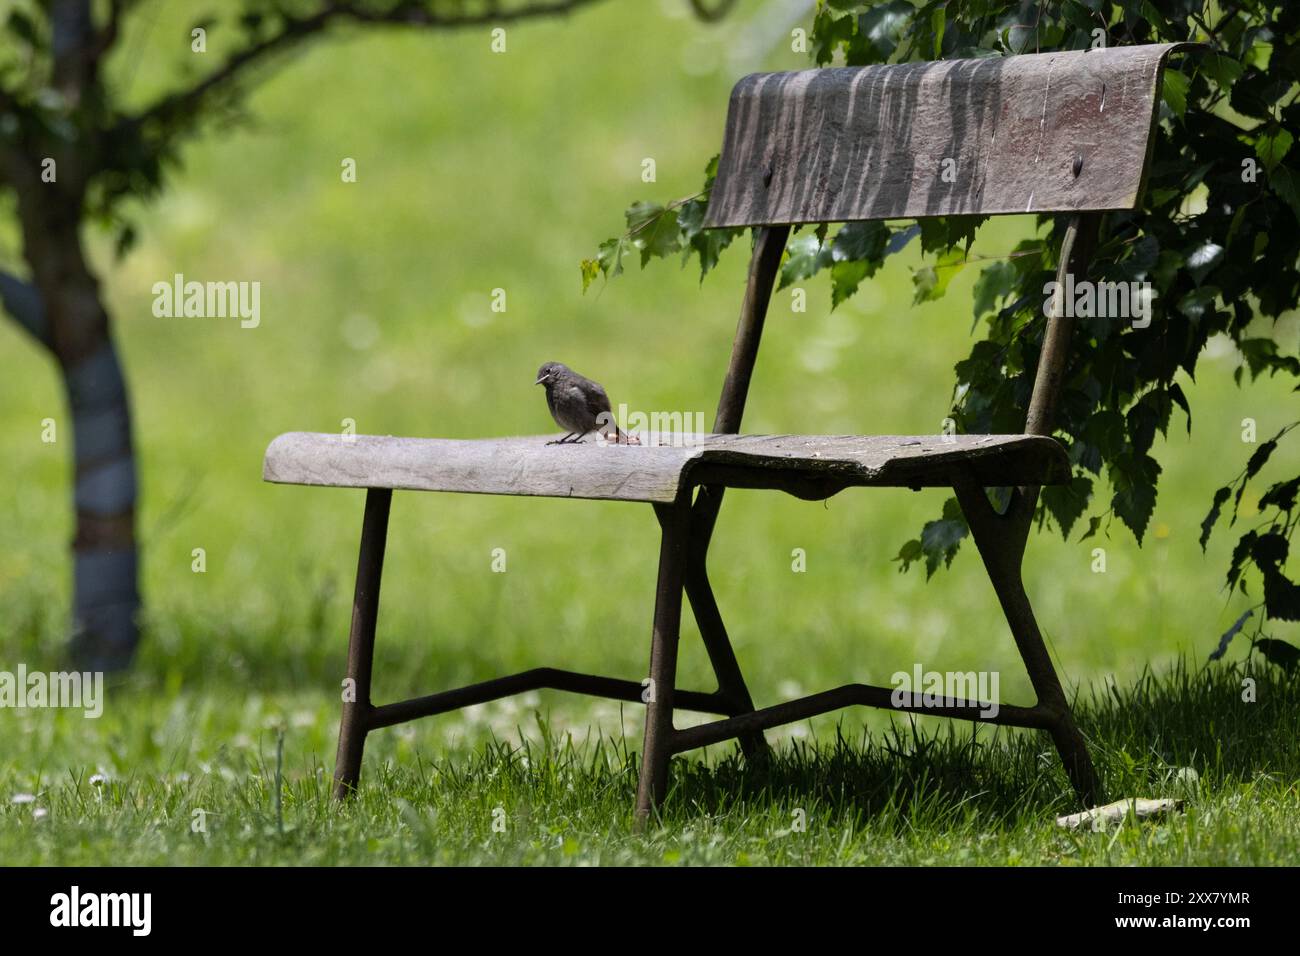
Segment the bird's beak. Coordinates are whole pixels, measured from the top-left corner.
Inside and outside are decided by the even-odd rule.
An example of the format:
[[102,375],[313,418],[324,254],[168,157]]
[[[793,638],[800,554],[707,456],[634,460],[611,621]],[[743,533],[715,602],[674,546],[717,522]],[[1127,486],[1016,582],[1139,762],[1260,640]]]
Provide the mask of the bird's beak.
[[543,384],[545,380],[545,379],[544,375],[543,377],[539,377],[535,382],[534,384]]

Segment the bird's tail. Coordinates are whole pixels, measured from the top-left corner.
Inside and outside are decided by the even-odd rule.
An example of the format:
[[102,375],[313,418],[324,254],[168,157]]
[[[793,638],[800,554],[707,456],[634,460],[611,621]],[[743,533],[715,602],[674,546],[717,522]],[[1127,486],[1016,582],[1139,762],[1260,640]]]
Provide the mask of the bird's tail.
[[639,438],[624,431],[615,424],[612,427],[616,444],[637,445],[641,444]]
[[602,423],[599,430],[603,437],[608,441],[612,439],[615,444],[638,445],[642,444],[639,438],[622,430],[611,417]]

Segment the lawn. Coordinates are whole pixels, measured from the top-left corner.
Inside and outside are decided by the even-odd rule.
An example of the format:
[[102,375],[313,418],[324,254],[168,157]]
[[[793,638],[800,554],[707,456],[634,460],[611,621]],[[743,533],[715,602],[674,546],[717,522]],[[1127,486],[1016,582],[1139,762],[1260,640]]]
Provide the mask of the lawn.
[[[94,245],[132,385],[141,475],[146,641],[136,672],[111,684],[102,718],[52,711],[0,711],[0,858],[7,863],[815,862],[820,863],[1271,863],[1294,860],[1300,843],[1296,681],[1246,656],[1242,637],[1218,665],[1204,663],[1220,635],[1252,602],[1221,590],[1233,535],[1219,532],[1203,555],[1196,539],[1211,497],[1243,464],[1242,419],[1254,418],[1261,441],[1297,416],[1286,382],[1234,387],[1235,352],[1211,347],[1187,389],[1195,419],[1189,435],[1180,411],[1157,449],[1164,471],[1151,531],[1141,548],[1117,521],[1091,541],[1040,533],[1031,542],[1025,580],[1058,667],[1074,692],[1111,796],[1184,796],[1185,812],[1165,822],[1070,837],[1052,819],[1074,807],[1046,737],[854,710],[770,733],[778,758],[766,771],[746,771],[728,744],[679,760],[661,828],[629,834],[642,709],[543,692],[377,733],[368,747],[361,797],[342,809],[327,800],[363,494],[261,482],[265,444],[281,431],[306,430],[455,437],[541,433],[552,427],[533,375],[543,360],[562,360],[605,383],[616,405],[712,415],[730,347],[746,266],[741,242],[707,280],[663,262],[581,293],[578,262],[619,230],[629,201],[689,196],[719,144],[728,89],[741,73],[806,65],[782,44],[756,56],[734,34],[695,24],[683,2],[610,2],[563,22],[510,28],[506,54],[492,53],[487,30],[448,36],[347,33],[297,58],[252,97],[253,124],[215,129],[189,150],[167,193],[139,214],[140,246],[119,263],[105,234]],[[395,497],[376,660],[376,699],[384,702],[544,664],[638,679],[646,670],[658,535],[651,509],[639,505],[399,494]],[[896,670],[997,670],[1004,700],[1028,704],[1029,686],[973,548],[927,583],[922,569],[900,574],[893,556],[941,508],[944,493],[855,490],[818,504],[759,492],[729,493],[713,548],[713,581],[753,694],[760,705],[852,681],[886,684]],[[745,423],[746,431],[936,433],[949,408],[953,366],[970,348],[972,263],[940,302],[913,307],[909,267],[920,261],[915,246],[835,312],[827,282],[810,282],[806,313],[777,293]],[[42,443],[42,420],[66,415],[54,366],[10,324],[0,322],[0,497],[0,669],[60,667],[69,601],[69,429]],[[142,103],[192,62],[182,6],[159,7],[158,22],[127,37],[112,74]],[[155,318],[150,287],[174,277],[260,281],[262,322]],[[678,686],[711,689],[699,635],[686,624]],[[974,254],[1000,256],[1035,224],[1015,217],[986,232]],[[1281,450],[1242,502],[1248,522],[1259,490],[1290,466]],[[6,215],[0,262],[15,265],[19,244]],[[1255,703],[1242,701],[1243,677],[1258,680]],[[357,182],[340,180],[343,159],[356,159]],[[1299,337],[1293,316],[1281,333],[1291,351]],[[657,182],[641,181],[645,158],[655,159]]]

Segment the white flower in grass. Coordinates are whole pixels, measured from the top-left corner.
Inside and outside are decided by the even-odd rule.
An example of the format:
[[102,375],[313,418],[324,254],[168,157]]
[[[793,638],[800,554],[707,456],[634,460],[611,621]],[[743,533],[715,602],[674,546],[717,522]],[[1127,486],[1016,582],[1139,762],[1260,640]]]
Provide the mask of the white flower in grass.
[[26,793],[18,793],[13,796],[10,803],[17,804],[26,804],[33,803],[36,798],[34,794]]
[[91,776],[88,782],[93,786],[101,786],[109,781],[108,775],[101,773],[96,773]]
[[45,808],[38,807],[33,809],[33,819],[38,820],[45,818],[48,814],[48,810]]

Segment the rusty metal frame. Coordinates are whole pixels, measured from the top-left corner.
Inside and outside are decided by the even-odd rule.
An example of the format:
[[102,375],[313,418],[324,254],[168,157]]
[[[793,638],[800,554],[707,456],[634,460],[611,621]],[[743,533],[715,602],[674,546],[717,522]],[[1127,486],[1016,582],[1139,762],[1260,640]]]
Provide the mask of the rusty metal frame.
[[[635,807],[636,824],[644,825],[666,798],[672,755],[737,737],[748,761],[764,761],[769,753],[763,730],[856,705],[1038,729],[1050,733],[1077,796],[1089,806],[1103,801],[1101,785],[1042,638],[1023,585],[1021,565],[1040,489],[1026,486],[1010,489],[1009,506],[996,511],[972,468],[958,468],[949,477],[1038,698],[1032,707],[1001,704],[1000,702],[947,699],[927,705],[918,692],[895,705],[896,689],[854,683],[756,710],[733,650],[707,572],[707,554],[727,486],[773,487],[801,498],[821,500],[842,490],[842,484],[796,473],[742,476],[737,469],[700,469],[673,504],[654,504],[662,535],[651,640],[649,684],[544,667],[410,700],[376,706],[371,701],[371,672],[391,489],[369,489],[366,500],[348,654],[352,699],[344,701],[334,777],[335,797],[345,798],[359,783],[364,742],[369,731],[544,687],[646,705],[645,731]],[[738,433],[767,310],[790,228],[782,225],[758,228],[736,338],[714,425],[714,433]],[[1059,299],[1050,312],[1026,424],[1026,433],[1051,435],[1051,417],[1064,375],[1071,322]],[[719,688],[709,694],[675,688],[682,601],[684,594],[697,621]],[[1098,214],[1076,213],[1067,225],[1057,278],[1084,273],[1098,227]],[[679,730],[672,725],[675,708],[722,715],[722,719]],[[998,702],[998,712],[986,717],[981,712]]]

